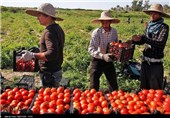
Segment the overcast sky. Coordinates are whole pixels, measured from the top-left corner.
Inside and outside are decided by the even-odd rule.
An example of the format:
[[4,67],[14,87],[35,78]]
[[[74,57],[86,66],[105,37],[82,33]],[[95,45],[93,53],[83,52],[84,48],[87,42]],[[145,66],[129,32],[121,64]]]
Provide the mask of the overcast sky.
[[[107,10],[118,5],[122,7],[125,7],[127,5],[131,6],[133,0],[1,0],[0,2],[1,6],[5,6],[24,7],[37,7],[41,4],[45,2],[51,3],[52,4],[57,8],[73,8],[90,9],[96,9]],[[162,5],[166,4],[170,6],[170,0],[150,0],[150,4],[157,3],[161,3]]]

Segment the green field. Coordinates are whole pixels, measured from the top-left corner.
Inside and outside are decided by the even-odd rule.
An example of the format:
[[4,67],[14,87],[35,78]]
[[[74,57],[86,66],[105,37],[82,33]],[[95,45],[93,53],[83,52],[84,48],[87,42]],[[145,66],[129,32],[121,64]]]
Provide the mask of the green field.
[[[91,19],[92,20],[99,17],[102,11],[96,10],[69,9],[58,9],[58,16],[65,20],[61,22],[58,22],[64,30],[66,36],[65,43],[64,51],[63,74],[64,78],[70,79],[70,86],[81,88],[83,89],[87,89],[89,85],[89,70],[90,56],[88,52],[87,53],[89,42],[90,42],[91,32],[96,28],[101,25],[95,25],[91,23]],[[29,48],[34,46],[38,46],[40,36],[44,28],[45,27],[41,26],[36,18],[28,15],[24,12],[25,8],[3,8],[1,12],[1,53],[1,65],[2,71],[6,69],[12,69],[13,65],[13,50],[23,47]],[[121,22],[118,24],[114,24],[111,26],[116,28],[118,32],[119,39],[123,41],[130,39],[132,35],[137,34],[142,34],[146,25],[140,23],[141,18],[143,18],[145,22],[149,20],[147,15],[142,12],[119,12],[111,11],[113,17],[119,18]],[[121,75],[118,75],[118,79],[119,89],[130,90],[137,88],[139,84],[139,81],[130,79],[126,77],[122,77]],[[170,52],[169,54],[170,48],[170,35],[166,44],[164,61],[165,73],[167,77],[170,72]],[[134,59],[140,62],[141,51],[143,50],[143,46],[136,46],[134,55]],[[103,75],[101,81],[101,88],[106,88],[107,84]],[[118,72],[121,67],[121,63],[114,62]],[[132,17],[130,25],[125,22],[128,16]],[[165,22],[170,26],[170,20],[165,18]]]

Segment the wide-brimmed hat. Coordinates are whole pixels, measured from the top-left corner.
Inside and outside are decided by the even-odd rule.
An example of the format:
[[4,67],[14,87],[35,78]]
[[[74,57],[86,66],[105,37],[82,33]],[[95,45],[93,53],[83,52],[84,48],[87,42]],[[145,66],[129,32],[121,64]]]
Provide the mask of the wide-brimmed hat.
[[92,23],[101,23],[101,21],[106,20],[108,20],[112,22],[110,23],[115,23],[115,24],[120,22],[120,20],[118,19],[112,18],[110,12],[108,11],[103,11],[101,14],[100,18],[92,20]]
[[39,13],[42,13],[52,17],[56,19],[54,20],[61,21],[64,19],[57,17],[56,16],[55,8],[53,7],[54,6],[49,3],[44,3],[42,4],[36,9],[27,9],[25,12],[30,15],[32,16],[36,16],[37,17]]
[[149,15],[151,11],[152,12],[157,12],[162,14],[162,17],[165,17],[170,18],[170,15],[164,12],[163,9],[162,5],[160,4],[152,4],[154,5],[150,5],[152,6],[147,10],[142,11]]

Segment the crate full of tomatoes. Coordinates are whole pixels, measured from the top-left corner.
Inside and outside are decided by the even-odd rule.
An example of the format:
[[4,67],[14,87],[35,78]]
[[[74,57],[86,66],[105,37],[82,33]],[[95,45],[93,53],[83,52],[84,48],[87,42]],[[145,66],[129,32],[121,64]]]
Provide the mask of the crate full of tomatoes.
[[35,47],[31,47],[33,48],[27,49],[23,48],[18,50],[14,50],[13,53],[13,70],[17,72],[37,72],[39,69],[38,61],[37,59],[33,59],[29,61],[23,61],[25,60],[21,59],[22,53],[23,55],[23,50],[27,50],[32,52],[37,53],[39,52],[39,49]]
[[128,61],[128,60],[133,58],[133,54],[134,52],[135,46],[134,44],[130,44],[125,42],[112,42],[108,44],[108,52],[113,54],[114,55],[110,57],[117,61],[121,62],[125,62]]

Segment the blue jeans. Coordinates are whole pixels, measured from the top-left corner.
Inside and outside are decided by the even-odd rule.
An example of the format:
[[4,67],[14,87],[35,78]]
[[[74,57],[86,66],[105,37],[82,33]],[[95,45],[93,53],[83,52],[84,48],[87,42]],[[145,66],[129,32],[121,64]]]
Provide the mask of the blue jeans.
[[59,71],[51,73],[49,72],[42,72],[38,73],[40,74],[40,86],[47,87],[59,87],[59,84],[62,78],[62,70],[59,70]]

